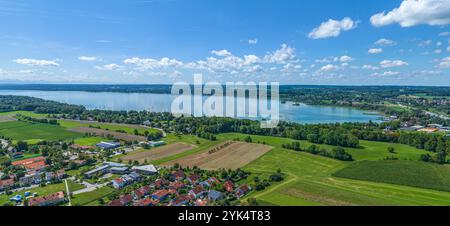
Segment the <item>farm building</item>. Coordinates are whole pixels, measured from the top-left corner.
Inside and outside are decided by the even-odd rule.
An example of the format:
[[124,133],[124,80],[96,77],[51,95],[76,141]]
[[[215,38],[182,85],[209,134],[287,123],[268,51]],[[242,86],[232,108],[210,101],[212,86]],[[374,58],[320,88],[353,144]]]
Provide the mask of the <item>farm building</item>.
[[111,149],[115,149],[120,147],[120,143],[116,142],[101,142],[95,145],[100,148],[109,150]]

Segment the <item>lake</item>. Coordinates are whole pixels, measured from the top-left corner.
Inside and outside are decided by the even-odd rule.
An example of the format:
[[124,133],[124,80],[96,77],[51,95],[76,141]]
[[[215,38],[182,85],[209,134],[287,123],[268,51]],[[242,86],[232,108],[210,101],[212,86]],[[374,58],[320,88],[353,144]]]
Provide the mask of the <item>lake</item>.
[[[154,112],[170,112],[172,100],[177,96],[167,94],[133,93],[97,92],[69,91],[46,91],[8,90],[1,90],[0,95],[6,95],[29,96],[71,104],[82,105],[89,109],[114,110],[146,110]],[[320,123],[353,122],[358,122],[379,121],[381,116],[374,113],[346,107],[322,106],[315,106],[303,104],[298,105],[288,102],[280,105],[280,116],[282,120],[308,124]]]

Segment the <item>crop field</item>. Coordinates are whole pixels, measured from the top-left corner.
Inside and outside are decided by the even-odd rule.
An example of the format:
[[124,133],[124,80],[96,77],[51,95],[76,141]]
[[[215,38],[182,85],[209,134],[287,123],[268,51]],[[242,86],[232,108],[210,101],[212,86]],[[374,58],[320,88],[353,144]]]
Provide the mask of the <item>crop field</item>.
[[129,141],[147,141],[146,137],[124,133],[117,132],[101,129],[86,127],[75,127],[68,130],[74,132],[81,133],[83,134],[88,133],[92,134],[96,136],[105,136],[109,135],[117,139]]
[[333,174],[333,176],[354,179],[403,185],[446,191],[450,192],[450,167],[415,161],[363,161],[361,162],[357,162]]
[[135,129],[136,130],[142,134],[146,131],[153,132],[157,131],[156,129],[143,126],[139,125],[126,124],[108,123],[95,122],[91,121],[71,120],[59,120],[60,125],[66,128],[88,127],[91,126],[95,127],[99,127],[101,129],[113,131],[124,131],[129,134],[134,134]]
[[0,135],[10,138],[14,140],[25,140],[23,141],[32,140],[63,140],[74,139],[82,136],[82,134],[74,132],[69,131],[64,128],[60,126],[54,125],[16,121],[9,122],[0,122]]
[[183,143],[181,142],[176,142],[176,143],[165,145],[160,147],[154,148],[147,150],[139,150],[133,153],[130,153],[121,157],[122,161],[127,162],[131,160],[132,161],[137,161],[142,164],[143,163],[147,160],[147,162],[151,162],[152,161],[162,159],[171,156],[183,153],[184,152],[191,150],[196,147],[195,145]]
[[[254,176],[261,178],[266,177],[280,169],[285,175],[285,180],[275,184],[262,191],[254,191],[244,198],[253,197],[262,205],[279,205],[283,206],[296,205],[420,205],[450,205],[450,192],[441,191],[387,183],[341,178],[333,176],[334,173],[353,164],[302,152],[298,152],[281,148],[282,144],[294,142],[290,139],[262,136],[251,136],[254,143],[265,143],[275,148],[242,168],[252,173],[248,180],[251,181]],[[358,161],[371,160],[380,160],[388,153],[385,147],[393,144],[378,142],[362,141],[364,148],[360,149],[345,149],[359,155]],[[408,159],[418,157],[421,150],[399,145],[397,156],[401,159]],[[230,140],[239,139],[243,140],[247,135],[230,133],[217,135],[218,141],[224,142]],[[301,141],[304,148],[312,143]]]
[[260,157],[272,149],[272,147],[266,145],[249,143],[239,142],[232,142],[228,145],[222,144],[207,151],[192,155],[179,159],[165,163],[164,166],[171,166],[176,163],[178,163],[184,167],[191,167],[196,166],[203,169],[207,169],[212,170],[224,168],[225,169],[235,169],[240,168],[246,165],[256,159]]
[[9,116],[0,116],[0,123],[3,122],[17,121],[17,119],[13,117]]

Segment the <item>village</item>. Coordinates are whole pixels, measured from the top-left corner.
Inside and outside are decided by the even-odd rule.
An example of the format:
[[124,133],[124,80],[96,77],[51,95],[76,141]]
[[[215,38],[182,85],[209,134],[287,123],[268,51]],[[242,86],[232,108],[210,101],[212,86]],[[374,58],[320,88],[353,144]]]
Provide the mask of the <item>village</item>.
[[[184,168],[177,164],[172,167],[159,168],[151,164],[140,164],[131,160],[128,164],[108,161],[99,161],[99,156],[106,152],[109,154],[108,159],[125,152],[125,150],[135,150],[143,147],[159,147],[165,145],[165,141],[157,141],[141,142],[135,145],[125,145],[119,142],[101,142],[94,147],[73,144],[64,149],[63,155],[65,167],[59,167],[58,162],[53,162],[43,156],[39,156],[11,162],[5,171],[9,174],[2,173],[0,183],[0,194],[16,194],[8,200],[13,205],[39,206],[72,205],[70,201],[74,194],[78,195],[84,192],[93,192],[104,187],[114,188],[106,203],[104,199],[99,200],[100,205],[115,206],[184,206],[229,205],[245,195],[251,190],[250,185],[238,183],[246,179],[247,173],[240,170],[233,170],[209,171],[200,169],[196,167]],[[44,196],[28,190],[59,183],[66,184],[65,189]],[[1,143],[12,159],[23,158],[23,153],[16,150],[6,139],[2,139]],[[74,192],[67,186],[67,181],[84,185],[84,188]],[[72,173],[75,169],[76,173]]]

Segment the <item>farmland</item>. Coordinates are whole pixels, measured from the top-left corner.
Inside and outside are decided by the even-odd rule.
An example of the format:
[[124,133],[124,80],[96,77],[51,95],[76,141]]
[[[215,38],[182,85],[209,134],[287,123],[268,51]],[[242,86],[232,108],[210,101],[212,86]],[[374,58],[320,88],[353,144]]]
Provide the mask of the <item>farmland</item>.
[[114,138],[129,141],[147,141],[147,138],[143,136],[134,135],[126,133],[117,132],[101,129],[94,128],[88,127],[75,127],[68,130],[70,131],[83,134],[88,133],[97,136],[110,136]]
[[369,181],[380,182],[432,189],[450,192],[450,172],[449,167],[415,161],[363,161],[352,164],[348,167],[341,170],[335,173],[334,176],[352,179],[356,179]]
[[171,156],[183,153],[183,152],[188,151],[196,147],[196,146],[193,145],[180,142],[175,143],[159,147],[148,150],[144,149],[145,150],[139,150],[135,152],[130,153],[120,158],[121,160],[125,162],[132,161],[137,161],[142,164],[146,161],[150,162],[156,160],[162,159]]
[[82,134],[74,132],[68,131],[64,128],[60,126],[46,124],[25,122],[19,121],[12,121],[10,122],[4,122],[0,123],[0,135],[10,138],[14,140],[62,140],[73,139],[84,136]]
[[263,155],[271,149],[272,147],[260,144],[255,144],[239,142],[232,142],[227,145],[223,144],[208,151],[188,156],[183,158],[168,162],[163,165],[170,166],[177,163],[184,167],[189,167],[198,166],[199,168],[212,170],[213,169],[219,169],[223,168],[228,169],[236,169],[242,167]]

